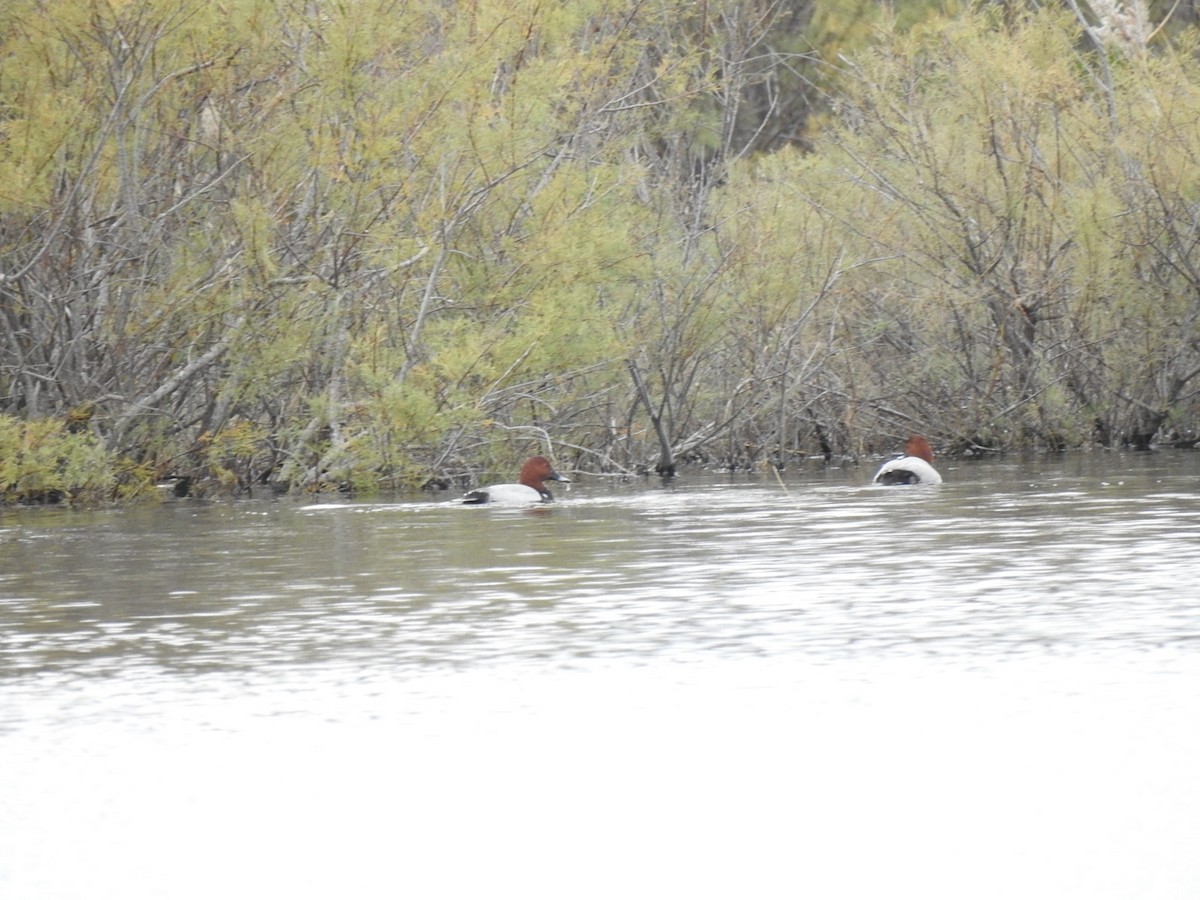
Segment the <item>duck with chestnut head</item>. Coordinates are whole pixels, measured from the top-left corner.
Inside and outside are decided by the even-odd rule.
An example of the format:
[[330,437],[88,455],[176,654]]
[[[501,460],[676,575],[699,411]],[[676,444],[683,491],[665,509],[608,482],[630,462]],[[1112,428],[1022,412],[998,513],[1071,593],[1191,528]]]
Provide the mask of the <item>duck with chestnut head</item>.
[[494,504],[503,505],[524,505],[553,502],[554,498],[545,485],[545,481],[555,481],[563,483],[570,483],[569,479],[556,472],[545,456],[536,456],[527,460],[521,468],[517,483],[504,483],[471,490],[462,499],[462,503],[468,505]]
[[874,484],[887,485],[942,484],[943,478],[932,465],[934,457],[932,449],[926,438],[915,434],[909,436],[905,449],[905,455],[885,462],[873,479]]

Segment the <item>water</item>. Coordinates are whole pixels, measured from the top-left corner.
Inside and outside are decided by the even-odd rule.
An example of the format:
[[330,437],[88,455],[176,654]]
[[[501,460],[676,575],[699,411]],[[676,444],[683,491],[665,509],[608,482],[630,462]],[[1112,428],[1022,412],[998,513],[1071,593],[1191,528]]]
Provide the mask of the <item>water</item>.
[[526,512],[462,508],[443,501],[174,503],[126,511],[0,510],[0,895],[6,898],[421,897],[1193,898],[1200,895],[1200,661],[1200,455],[1165,452],[939,464],[948,482],[939,488],[866,488],[869,470],[808,470],[782,484],[767,476],[684,478],[671,488],[583,479],[552,508]]

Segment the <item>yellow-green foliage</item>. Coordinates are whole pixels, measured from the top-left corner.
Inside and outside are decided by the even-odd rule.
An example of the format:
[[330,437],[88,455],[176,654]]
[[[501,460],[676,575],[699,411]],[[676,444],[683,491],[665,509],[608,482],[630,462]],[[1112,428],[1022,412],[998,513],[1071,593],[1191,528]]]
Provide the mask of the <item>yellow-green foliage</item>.
[[0,415],[0,501],[13,502],[70,499],[95,500],[105,498],[113,487],[112,460],[91,434],[86,432],[72,433],[63,421],[46,419],[28,422],[6,415]]
[[[822,136],[818,182],[837,185],[836,193],[817,188],[809,193],[853,235],[863,259],[854,333],[883,361],[876,389],[884,402],[927,420],[936,404],[931,393],[946,376],[960,412],[941,427],[957,430],[987,429],[995,415],[1023,421],[1022,428],[1084,433],[1065,411],[1074,401],[1081,417],[1094,416],[1104,379],[1121,371],[1121,389],[1153,407],[1168,407],[1181,388],[1168,388],[1171,378],[1190,380],[1198,360],[1185,335],[1198,313],[1184,229],[1194,228],[1195,165],[1200,96],[1183,58],[1171,56],[1103,68],[1078,52],[1078,23],[1061,12],[1040,11],[1001,26],[986,16],[963,17],[934,31],[921,29],[856,60],[843,124]],[[903,361],[914,352],[928,363],[911,372]],[[935,360],[956,358],[958,366],[938,372]],[[1164,366],[1172,376],[1154,379]]]
[[202,434],[197,443],[200,452],[196,454],[200,472],[215,479],[219,486],[227,490],[240,490],[246,488],[253,472],[255,460],[263,454],[270,435],[262,426],[247,420],[237,420],[224,425],[216,434]]
[[672,0],[279,2],[260,0],[47,3],[11,0],[0,8],[0,305],[6,319],[0,389],[11,411],[50,421],[89,401],[108,446],[153,469],[175,459],[242,484],[277,457],[314,480],[336,467],[357,483],[414,478],[421,462],[491,455],[490,444],[555,438],[589,451],[647,412],[632,392],[627,359],[637,364],[674,440],[705,429],[745,443],[795,443],[800,421],[821,420],[848,446],[912,423],[946,434],[1086,433],[1086,417],[1118,420],[1137,404],[1188,414],[1198,294],[1191,245],[1200,195],[1197,79],[1184,41],[1138,58],[1097,57],[1067,12],[945,2],[769,4]]

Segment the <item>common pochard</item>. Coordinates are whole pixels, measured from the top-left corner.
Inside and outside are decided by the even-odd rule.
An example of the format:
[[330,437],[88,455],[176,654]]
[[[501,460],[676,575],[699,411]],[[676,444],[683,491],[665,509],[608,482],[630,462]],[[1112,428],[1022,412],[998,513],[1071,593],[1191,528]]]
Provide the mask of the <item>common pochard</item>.
[[886,461],[873,479],[873,483],[883,485],[940,484],[944,480],[932,464],[934,457],[930,444],[924,437],[917,435],[910,435],[905,446],[905,456]]
[[518,483],[504,483],[471,490],[462,499],[462,503],[471,505],[486,504],[521,505],[552,502],[554,498],[545,485],[545,480],[570,483],[569,479],[557,473],[544,456],[535,456],[526,461],[520,471]]

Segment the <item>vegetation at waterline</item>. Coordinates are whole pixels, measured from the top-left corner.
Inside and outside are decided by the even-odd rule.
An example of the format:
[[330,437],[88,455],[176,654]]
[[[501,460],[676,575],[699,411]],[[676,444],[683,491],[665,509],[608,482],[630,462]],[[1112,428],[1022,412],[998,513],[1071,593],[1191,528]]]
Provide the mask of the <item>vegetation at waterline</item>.
[[638,472],[693,462],[733,466],[892,449],[913,428],[956,451],[1189,442],[1200,419],[1200,84],[1195,28],[1182,12],[1131,2],[906,3],[900,20],[877,3],[827,0],[533,0],[294,2],[283,0],[92,0],[71,4],[8,0],[0,22],[0,498],[137,496],[164,474],[188,475],[201,489],[241,491],[263,482],[298,490],[416,486],[509,465],[536,447],[570,469]]

